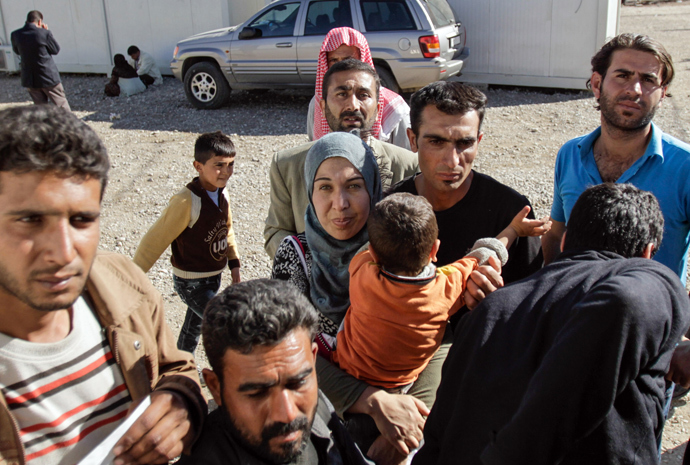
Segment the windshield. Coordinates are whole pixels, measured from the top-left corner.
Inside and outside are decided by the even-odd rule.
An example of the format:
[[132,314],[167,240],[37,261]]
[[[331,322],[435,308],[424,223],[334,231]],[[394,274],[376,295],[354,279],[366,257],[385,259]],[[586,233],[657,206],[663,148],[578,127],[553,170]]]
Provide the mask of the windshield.
[[423,0],[421,3],[423,4],[432,21],[434,27],[439,28],[456,23],[453,12],[446,0]]

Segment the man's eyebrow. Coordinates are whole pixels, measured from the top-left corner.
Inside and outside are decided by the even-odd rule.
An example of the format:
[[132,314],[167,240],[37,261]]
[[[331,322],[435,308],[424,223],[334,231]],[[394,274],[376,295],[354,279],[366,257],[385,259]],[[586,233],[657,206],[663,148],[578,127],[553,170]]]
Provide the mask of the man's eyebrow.
[[352,86],[347,84],[342,84],[344,85],[336,86],[334,90],[335,91],[343,90],[346,91],[350,91],[352,90]]
[[477,141],[477,137],[471,136],[465,137],[458,139],[450,139],[446,137],[440,135],[434,134],[426,134],[422,137],[427,140],[437,140],[445,142],[459,143],[473,143]]
[[[250,382],[242,384],[238,387],[238,392],[244,392],[261,390],[265,390],[275,386],[279,384],[279,380],[274,380],[267,382],[263,383],[259,382]],[[307,377],[313,372],[313,368],[309,367],[296,375],[289,377],[287,380],[288,383],[304,380]]]
[[264,383],[256,382],[250,382],[242,384],[238,387],[238,392],[244,392],[268,389],[278,384],[278,380]]
[[431,139],[447,142],[451,140],[447,138],[440,135],[434,134],[425,134],[424,133],[423,138],[428,140]]
[[[60,216],[64,213],[62,211],[52,210],[26,209],[21,209],[19,210],[11,210],[5,213],[6,216]],[[69,212],[69,216],[85,216],[94,218],[98,218],[102,213],[99,211],[90,211],[81,211]]]
[[309,367],[296,375],[289,378],[288,377],[288,382],[291,382],[300,381],[304,379],[310,375],[313,371],[313,367]]

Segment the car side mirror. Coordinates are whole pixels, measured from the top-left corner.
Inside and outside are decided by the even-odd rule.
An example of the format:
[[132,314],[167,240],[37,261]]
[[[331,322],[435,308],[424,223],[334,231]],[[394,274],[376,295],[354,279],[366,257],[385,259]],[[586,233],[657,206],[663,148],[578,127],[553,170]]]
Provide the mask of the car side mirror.
[[261,29],[257,28],[249,27],[244,27],[240,32],[238,36],[239,40],[243,40],[262,37],[263,33]]

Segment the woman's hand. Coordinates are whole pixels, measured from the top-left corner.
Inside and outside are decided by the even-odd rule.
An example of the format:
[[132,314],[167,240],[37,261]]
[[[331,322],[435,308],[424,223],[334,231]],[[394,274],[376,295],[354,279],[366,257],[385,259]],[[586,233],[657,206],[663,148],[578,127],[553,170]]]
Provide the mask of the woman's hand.
[[390,394],[382,390],[370,386],[362,394],[357,401],[348,411],[355,413],[365,413],[370,415],[374,420],[381,434],[385,438],[402,454],[408,455],[410,451],[418,447],[423,437],[423,430],[425,418],[429,414],[429,410],[423,402],[409,395]]

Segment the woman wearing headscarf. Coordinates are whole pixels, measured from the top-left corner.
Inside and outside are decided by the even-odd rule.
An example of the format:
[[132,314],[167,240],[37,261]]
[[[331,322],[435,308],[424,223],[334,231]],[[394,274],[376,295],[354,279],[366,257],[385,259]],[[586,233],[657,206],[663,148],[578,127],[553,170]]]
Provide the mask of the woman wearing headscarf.
[[135,69],[130,65],[122,54],[117,54],[113,57],[114,65],[111,74],[111,78],[109,82],[106,86],[106,94],[113,96],[121,95],[128,96],[143,92],[147,88],[139,78]]
[[320,356],[316,358],[320,388],[331,401],[339,415],[368,413],[374,420],[373,430],[362,434],[365,453],[379,431],[383,437],[379,444],[387,441],[401,453],[406,453],[416,447],[421,439],[424,417],[435,398],[435,390],[429,386],[437,386],[440,378],[440,368],[449,346],[438,352],[439,357],[420,376],[416,383],[416,399],[409,395],[392,394],[356,379],[329,362],[331,349],[339,327],[349,306],[349,262],[369,242],[366,224],[370,211],[381,196],[381,183],[378,166],[370,147],[354,134],[337,132],[323,136],[313,145],[307,154],[304,170],[306,187],[309,203],[305,216],[305,233],[284,238],[275,255],[272,278],[290,281],[308,296],[320,315],[320,331],[316,339]]
[[[369,47],[365,37],[358,31],[348,27],[333,28],[326,36],[322,44],[318,60],[315,91],[315,95],[309,105],[307,120],[307,133],[310,140],[317,140],[330,132],[328,123],[318,103],[322,98],[322,89],[323,77],[330,66],[336,62],[346,58],[355,58],[374,67]],[[377,119],[372,128],[372,136],[378,139],[410,150],[406,129],[410,127],[409,106],[401,96],[385,87],[381,87],[379,94]]]

